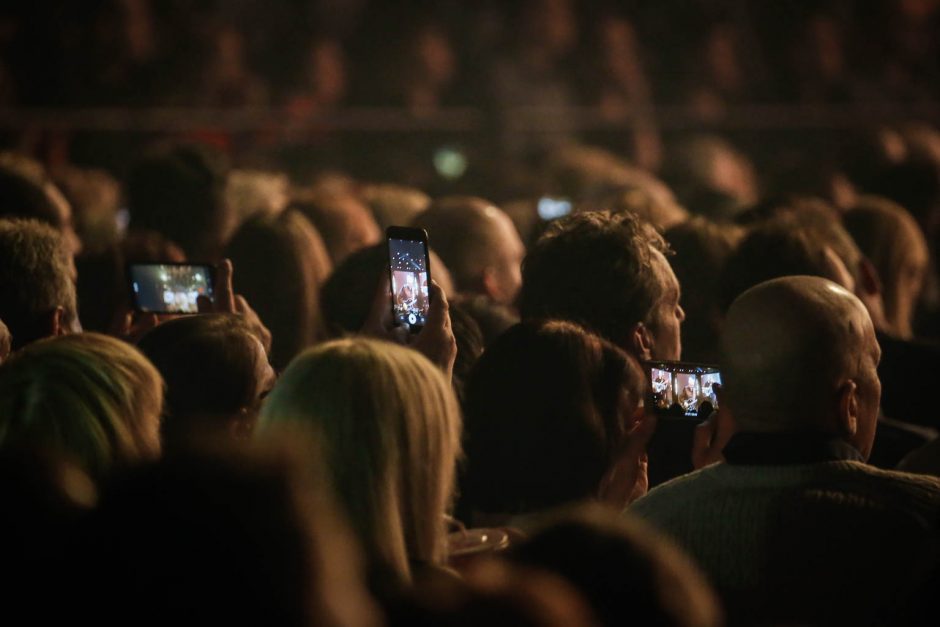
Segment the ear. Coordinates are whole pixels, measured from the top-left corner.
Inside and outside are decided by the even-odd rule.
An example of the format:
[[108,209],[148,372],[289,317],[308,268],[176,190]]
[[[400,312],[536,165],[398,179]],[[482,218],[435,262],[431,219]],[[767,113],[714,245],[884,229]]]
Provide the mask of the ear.
[[49,327],[48,325],[49,336],[58,336],[67,334],[70,331],[64,323],[65,311],[62,306],[57,306],[49,315]]
[[839,386],[838,393],[838,428],[841,436],[848,441],[852,441],[858,430],[859,415],[857,385],[853,380],[849,379],[844,382]]
[[653,343],[652,336],[647,327],[641,322],[636,324],[630,338],[632,352],[641,360],[650,360],[652,356]]
[[491,266],[487,266],[483,268],[481,279],[483,290],[490,300],[497,302],[503,302],[504,296],[500,283],[496,275],[495,269]]

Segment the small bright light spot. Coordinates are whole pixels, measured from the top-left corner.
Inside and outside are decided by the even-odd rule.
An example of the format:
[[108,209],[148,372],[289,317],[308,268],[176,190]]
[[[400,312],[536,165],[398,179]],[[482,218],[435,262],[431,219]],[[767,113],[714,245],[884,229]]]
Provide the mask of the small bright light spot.
[[466,171],[468,165],[466,157],[462,152],[452,147],[443,147],[436,151],[433,156],[433,163],[436,170],[441,177],[451,180],[455,180],[461,177]]

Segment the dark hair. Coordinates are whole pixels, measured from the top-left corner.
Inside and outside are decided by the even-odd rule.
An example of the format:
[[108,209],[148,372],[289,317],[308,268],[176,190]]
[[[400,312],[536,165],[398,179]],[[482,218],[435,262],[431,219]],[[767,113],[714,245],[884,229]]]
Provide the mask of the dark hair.
[[483,332],[473,315],[467,310],[462,301],[458,300],[450,304],[449,311],[452,329],[457,347],[457,353],[453,368],[452,383],[454,390],[459,402],[463,403],[465,383],[473,367],[483,352],[485,344]]
[[148,153],[132,167],[126,182],[126,194],[131,217],[130,227],[134,230],[142,229],[157,231],[179,245],[189,258],[204,261],[214,260],[221,246],[219,239],[226,226],[227,208],[224,197],[226,169],[206,148],[189,145],[171,145],[156,148]]
[[595,505],[568,512],[537,532],[509,553],[510,561],[530,567],[540,568],[562,576],[588,600],[602,626],[631,624],[642,625],[703,627],[723,624],[718,602],[706,579],[692,561],[642,521]]
[[825,243],[820,241],[812,231],[787,219],[776,219],[754,228],[742,241],[735,252],[727,259],[721,273],[718,299],[721,310],[726,312],[734,300],[746,290],[760,283],[776,278],[795,275],[817,276],[836,281],[840,278],[835,275],[831,260],[827,256]]
[[520,308],[523,320],[558,318],[579,323],[620,346],[629,346],[629,334],[636,323],[649,321],[657,302],[662,298],[664,287],[651,263],[654,249],[665,253],[668,249],[663,239],[648,225],[631,213],[584,212],[561,219],[550,227],[529,251],[523,263],[523,286],[521,292]]
[[337,616],[323,616],[336,608],[326,597],[331,578],[339,576],[351,595],[357,565],[348,532],[338,519],[315,458],[302,467],[291,449],[282,446],[260,453],[253,450],[188,450],[116,477],[103,491],[99,506],[87,523],[86,556],[97,568],[98,576],[80,586],[84,589],[108,589],[113,596],[108,604],[94,609],[104,624],[123,624],[132,615],[136,624],[159,625],[180,616],[199,623],[304,625],[333,623]]
[[277,216],[259,214],[245,221],[232,238],[225,250],[235,269],[233,279],[235,290],[251,303],[272,333],[271,360],[276,369],[283,369],[302,350],[324,339],[326,335],[321,316],[319,304],[320,287],[332,267],[321,239],[315,228],[297,211],[287,211]]
[[465,425],[467,459],[466,496],[470,505],[485,513],[521,513],[535,511],[595,495],[600,481],[612,463],[626,435],[631,416],[625,416],[624,395],[635,409],[642,400],[645,389],[645,378],[634,359],[609,342],[569,322],[551,321],[543,323],[522,323],[511,328],[485,351],[471,374],[466,390]]
[[387,271],[387,251],[384,243],[356,251],[338,265],[325,282],[321,291],[321,306],[327,327],[331,335],[336,336],[358,332],[366,322],[380,282]]
[[63,227],[61,215],[50,197],[40,183],[9,167],[0,165],[0,218],[15,218],[34,219],[58,229]]
[[245,408],[252,407],[257,400],[258,386],[256,365],[258,356],[252,328],[242,317],[230,314],[207,314],[179,318],[165,322],[147,332],[138,342],[139,347],[161,373],[166,385],[162,430],[164,443],[172,448],[184,441],[205,425],[205,419],[221,421]]
[[413,225],[427,230],[435,249],[451,272],[456,285],[461,292],[479,292],[482,288],[481,270],[487,263],[487,258],[494,255],[494,226],[486,211],[496,208],[492,203],[481,198],[469,196],[449,196],[434,201],[430,207],[414,219]]
[[718,298],[722,268],[737,246],[740,228],[732,225],[720,225],[703,218],[697,217],[666,230],[665,236],[675,254],[669,261],[683,290],[682,296],[686,317],[682,329],[682,352],[684,360],[705,363],[717,363],[721,311]]

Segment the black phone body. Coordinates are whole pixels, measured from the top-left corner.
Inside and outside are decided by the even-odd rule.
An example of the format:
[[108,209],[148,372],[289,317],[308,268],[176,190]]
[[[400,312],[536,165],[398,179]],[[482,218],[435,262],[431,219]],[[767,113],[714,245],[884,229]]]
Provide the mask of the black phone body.
[[718,407],[718,401],[716,385],[721,386],[721,374],[717,366],[684,362],[668,361],[646,361],[646,368],[650,383],[650,408],[659,416],[670,418],[682,418],[698,420],[706,420]]
[[427,231],[419,228],[389,226],[386,232],[392,302],[392,313],[396,325],[404,326],[412,332],[418,332],[426,323],[429,307],[429,288],[431,279]]
[[202,296],[214,299],[214,268],[211,264],[198,263],[156,262],[154,263],[132,263],[127,265],[127,273],[131,299],[136,311],[148,313],[189,314],[198,313],[197,299]]

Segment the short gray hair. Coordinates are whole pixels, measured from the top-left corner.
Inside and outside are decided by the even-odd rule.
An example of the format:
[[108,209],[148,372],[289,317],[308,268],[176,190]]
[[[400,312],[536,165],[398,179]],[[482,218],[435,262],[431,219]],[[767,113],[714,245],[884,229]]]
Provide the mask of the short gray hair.
[[41,318],[61,306],[65,311],[64,323],[69,324],[77,317],[76,289],[70,277],[69,259],[60,234],[50,226],[33,220],[14,219],[10,220],[0,220],[0,317],[8,326],[13,338],[13,349],[18,348],[44,335]]

